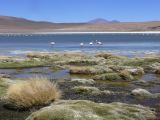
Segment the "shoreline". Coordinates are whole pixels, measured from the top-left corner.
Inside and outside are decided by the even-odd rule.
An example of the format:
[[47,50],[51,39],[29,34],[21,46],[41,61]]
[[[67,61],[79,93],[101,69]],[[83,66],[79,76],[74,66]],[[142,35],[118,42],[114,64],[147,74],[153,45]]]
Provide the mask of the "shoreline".
[[0,58],[2,55],[2,57],[6,56],[9,57],[7,56],[12,57],[25,57],[26,54],[34,53],[41,54],[50,54],[57,53],[61,54],[65,53],[63,54],[68,53],[80,53],[87,54],[91,55],[99,53],[105,53],[105,52],[115,55],[117,55],[129,57],[133,57],[137,56],[140,57],[148,55],[159,55],[160,53],[160,51],[142,51],[138,50],[136,51],[132,50],[127,52],[123,51],[114,50],[110,51],[112,50],[104,50],[94,51],[90,52],[92,51],[75,50],[67,50],[51,51],[40,51],[42,50],[36,51],[29,51],[21,50],[23,51],[17,50],[13,51],[12,53],[10,52],[7,53],[9,54],[4,54],[6,55],[0,53]]
[[151,31],[139,31],[141,32],[136,31],[134,32],[34,32],[28,33],[30,32],[22,33],[0,33],[0,35],[31,35],[29,34],[33,35],[37,35],[42,34],[46,35],[49,34],[54,34],[52,35],[57,34],[61,34],[59,35],[64,34],[160,34],[160,31],[153,31],[155,32]]

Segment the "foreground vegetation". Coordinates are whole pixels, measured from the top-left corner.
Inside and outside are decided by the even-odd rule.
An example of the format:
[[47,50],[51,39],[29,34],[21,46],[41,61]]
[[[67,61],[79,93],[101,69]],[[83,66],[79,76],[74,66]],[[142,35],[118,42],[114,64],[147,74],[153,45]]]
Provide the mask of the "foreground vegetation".
[[47,118],[47,120],[151,120],[155,119],[155,113],[148,108],[138,105],[130,105],[122,103],[113,103],[109,104],[99,103],[95,103],[90,101],[80,100],[75,101],[69,100],[67,101],[61,101],[49,107],[44,108],[38,111],[31,114],[26,120],[43,120]]
[[[66,80],[61,82],[56,83],[61,86],[61,90],[64,94],[61,95],[61,93],[59,89],[56,85],[46,78],[40,77],[36,77],[29,79],[21,80],[13,80],[12,75],[8,76],[4,74],[0,75],[0,92],[1,100],[6,108],[17,110],[22,110],[35,109],[33,113],[26,119],[29,120],[99,120],[120,120],[118,119],[127,120],[154,120],[157,112],[153,109],[139,105],[121,103],[118,101],[130,103],[130,101],[135,101],[139,103],[138,99],[144,100],[156,100],[160,98],[160,93],[155,93],[154,89],[151,90],[151,86],[159,86],[160,84],[159,79],[154,79],[150,81],[146,81],[142,79],[145,74],[149,74],[160,75],[160,59],[159,55],[154,55],[139,57],[135,57],[131,58],[122,56],[118,56],[106,53],[89,54],[73,53],[29,53],[26,58],[20,59],[14,58],[10,59],[6,58],[0,59],[0,68],[12,68],[19,69],[31,67],[48,66],[54,71],[64,70],[65,69],[69,70],[69,74],[72,76],[81,76],[85,75],[88,78],[78,78]],[[60,97],[66,100],[59,100]],[[112,103],[113,99],[117,102]],[[102,103],[96,103],[98,102],[104,102]],[[37,73],[33,70],[32,72]],[[45,70],[45,75],[47,72]],[[71,100],[76,99],[78,100]]]
[[59,99],[60,95],[61,95],[60,92],[56,86],[56,85],[51,82],[45,78],[35,77],[37,78],[31,78],[30,80],[24,81],[14,84],[10,85],[8,89],[7,90],[5,98],[4,97],[5,103],[6,105],[4,106],[14,109],[23,109],[30,108],[34,106],[43,106],[48,105],[52,102],[53,102],[58,99]]

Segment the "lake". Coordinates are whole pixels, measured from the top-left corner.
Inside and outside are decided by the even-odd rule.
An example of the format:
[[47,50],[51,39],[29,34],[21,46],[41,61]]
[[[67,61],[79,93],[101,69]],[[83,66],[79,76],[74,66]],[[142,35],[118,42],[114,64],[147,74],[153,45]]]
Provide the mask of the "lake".
[[[23,34],[19,35],[13,34],[12,35],[2,34],[0,36],[0,55],[11,55],[13,56],[18,55],[22,55],[28,52],[35,51],[47,52],[62,51],[66,51],[87,52],[92,53],[101,51],[105,51],[110,52],[114,54],[126,55],[128,56],[141,55],[153,53],[160,53],[160,34],[128,34],[130,33],[122,34],[114,34],[110,33],[110,34],[103,33],[103,34],[90,33],[88,34]],[[101,42],[104,44],[100,45],[97,44],[89,45],[90,41],[91,42],[95,43],[96,40]],[[51,45],[50,42],[55,42],[55,45]],[[80,43],[84,43],[83,47],[80,46]]]

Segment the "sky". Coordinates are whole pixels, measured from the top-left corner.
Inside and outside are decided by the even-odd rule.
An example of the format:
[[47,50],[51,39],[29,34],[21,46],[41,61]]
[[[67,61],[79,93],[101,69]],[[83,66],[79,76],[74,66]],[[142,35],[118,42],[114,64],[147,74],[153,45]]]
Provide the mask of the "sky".
[[21,17],[33,20],[40,21],[62,22],[84,22],[97,18],[103,18],[109,20],[118,20],[124,22],[129,21],[127,22],[136,21],[134,22],[141,21],[149,21],[160,20],[160,0],[0,0],[0,15],[11,16]]

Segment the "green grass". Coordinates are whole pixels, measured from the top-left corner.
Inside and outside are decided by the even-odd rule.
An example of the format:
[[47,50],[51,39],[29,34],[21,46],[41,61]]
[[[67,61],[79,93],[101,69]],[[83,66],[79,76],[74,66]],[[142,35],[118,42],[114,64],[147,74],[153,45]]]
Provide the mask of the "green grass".
[[102,103],[95,103],[90,101],[80,100],[77,100],[73,101],[62,101],[59,103],[46,108],[44,108],[38,111],[31,114],[26,120],[46,120],[44,119],[51,120],[143,120],[154,120],[155,118],[155,113],[149,109],[149,108],[138,105],[131,105],[123,103],[112,103],[108,104]]
[[156,62],[160,62],[160,59],[158,58],[146,58],[144,59],[132,59],[125,62],[124,65],[131,66],[139,66],[144,67],[144,66],[152,64]]
[[110,81],[121,80],[121,78],[118,73],[108,73],[104,74],[97,75],[92,79],[97,80],[109,80]]
[[92,78],[95,80],[110,81],[129,81],[133,80],[133,76],[126,72],[122,72],[120,73],[108,73],[97,75],[96,75]]
[[17,62],[0,62],[0,66],[1,70],[3,68],[23,68],[34,67],[45,66],[45,63],[43,62],[31,60],[27,61],[23,61]]
[[5,87],[0,85],[0,97],[4,95],[6,91],[6,88]]

